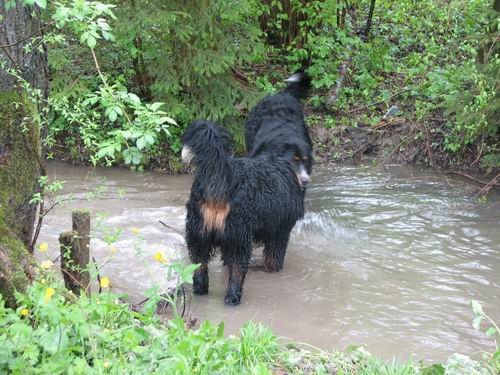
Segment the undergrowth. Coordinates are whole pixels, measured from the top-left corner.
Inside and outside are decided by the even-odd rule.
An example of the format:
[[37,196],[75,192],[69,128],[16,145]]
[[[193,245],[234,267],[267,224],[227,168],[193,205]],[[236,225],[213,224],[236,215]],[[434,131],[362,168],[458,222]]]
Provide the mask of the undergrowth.
[[[242,125],[248,109],[263,95],[283,87],[283,79],[298,66],[306,65],[313,79],[314,90],[308,103],[309,123],[313,130],[318,152],[324,161],[339,160],[337,146],[344,141],[337,136],[325,137],[317,129],[365,128],[385,136],[404,125],[408,128],[397,143],[422,145],[418,161],[441,165],[450,164],[481,167],[486,170],[499,167],[500,70],[498,13],[490,0],[470,0],[377,1],[370,30],[366,34],[366,24],[371,0],[325,1],[278,0],[270,2],[247,0],[235,3],[215,0],[199,6],[192,2],[153,2],[133,1],[114,9],[116,16],[105,36],[90,40],[110,86],[115,90],[122,108],[102,92],[102,83],[85,51],[88,46],[76,43],[70,31],[64,29],[51,39],[50,61],[53,91],[48,143],[55,155],[79,160],[176,169],[182,129],[195,118],[210,118],[224,123],[234,133],[239,152],[244,152]],[[154,112],[141,119],[134,116],[134,97],[146,103],[161,102],[163,112],[156,116]],[[178,125],[164,122],[166,117],[175,119]],[[394,109],[388,119],[383,117],[390,108]],[[355,147],[349,146],[351,157],[356,153]],[[343,83],[335,90],[340,79]]]
[[[308,351],[293,343],[285,343],[264,326],[250,322],[245,324],[237,336],[225,336],[223,323],[215,325],[205,320],[197,329],[189,329],[183,319],[175,311],[169,320],[155,314],[157,299],[152,298],[140,312],[133,310],[129,304],[124,302],[127,296],[111,293],[108,279],[101,279],[102,293],[76,296],[66,290],[52,273],[45,270],[39,273],[36,281],[30,286],[25,294],[17,294],[18,309],[4,307],[4,301],[0,298],[0,372],[16,374],[143,374],[288,374],[419,375],[480,375],[497,374],[500,369],[500,352],[485,355],[479,360],[456,354],[445,364],[427,365],[395,361],[386,362],[372,356],[361,347],[353,347],[344,353],[338,352]],[[487,318],[479,304],[475,303],[476,324]],[[489,328],[489,334],[498,338],[498,329],[491,320],[495,331]]]

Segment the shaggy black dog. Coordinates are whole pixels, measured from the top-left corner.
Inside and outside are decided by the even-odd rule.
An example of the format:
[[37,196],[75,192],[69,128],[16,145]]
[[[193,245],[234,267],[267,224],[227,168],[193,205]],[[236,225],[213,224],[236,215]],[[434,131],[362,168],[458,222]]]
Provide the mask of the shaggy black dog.
[[300,188],[291,165],[287,160],[267,155],[263,155],[253,158],[233,158],[228,152],[231,139],[225,130],[217,125],[207,121],[195,121],[183,134],[183,145],[182,156],[184,161],[192,161],[196,167],[196,173],[187,207],[186,230],[186,241],[191,261],[202,265],[195,271],[193,279],[193,289],[195,294],[208,294],[208,263],[218,248],[221,252],[223,261],[229,272],[229,279],[224,303],[234,305],[240,303],[242,288],[252,252],[252,243],[264,244],[265,270],[272,272],[282,269],[290,233],[296,222],[304,216],[303,192]]
[[269,96],[260,101],[250,112],[245,125],[245,139],[249,158],[264,154],[269,154],[285,158],[291,162],[297,175],[300,186],[305,189],[310,180],[310,174],[312,170],[313,159],[312,152],[312,145],[305,122],[302,106],[299,100],[306,97],[310,86],[311,79],[304,71],[298,71],[287,80],[288,84],[283,92]]

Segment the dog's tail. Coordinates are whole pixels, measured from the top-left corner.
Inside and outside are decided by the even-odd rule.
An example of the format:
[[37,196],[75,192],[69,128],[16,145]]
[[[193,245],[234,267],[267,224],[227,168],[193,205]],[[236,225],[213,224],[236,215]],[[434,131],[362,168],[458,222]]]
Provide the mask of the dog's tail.
[[193,160],[197,168],[197,177],[201,184],[201,204],[200,209],[203,216],[203,227],[208,231],[224,231],[225,221],[230,209],[228,199],[230,193],[232,176],[230,162],[231,157],[229,153],[231,148],[232,140],[229,134],[225,129],[218,125],[208,121],[203,120],[193,122],[185,131],[183,137],[183,159]]
[[311,85],[311,77],[302,69],[300,69],[291,76],[286,80],[288,86],[284,90],[284,92],[289,94],[298,99],[305,99],[308,95]]

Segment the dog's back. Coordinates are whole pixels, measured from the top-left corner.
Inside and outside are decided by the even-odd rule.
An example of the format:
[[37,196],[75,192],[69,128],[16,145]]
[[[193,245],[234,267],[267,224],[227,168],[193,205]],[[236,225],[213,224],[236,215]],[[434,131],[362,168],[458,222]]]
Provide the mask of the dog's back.
[[303,70],[299,70],[286,80],[288,83],[285,89],[280,93],[268,96],[261,100],[250,112],[247,119],[245,127],[245,139],[247,151],[249,154],[253,148],[257,135],[262,127],[273,127],[284,123],[294,131],[298,131],[305,134],[308,140],[309,136],[305,124],[302,106],[299,100],[306,98],[311,86],[311,79]]
[[248,157],[255,157],[264,153],[285,158],[292,164],[302,189],[306,187],[310,179],[309,175],[312,170],[313,159],[312,154],[312,143],[305,122],[302,105],[299,99],[306,97],[310,86],[310,78],[303,72],[297,72],[288,79],[288,85],[283,92],[265,97],[249,112],[245,126],[245,138]]

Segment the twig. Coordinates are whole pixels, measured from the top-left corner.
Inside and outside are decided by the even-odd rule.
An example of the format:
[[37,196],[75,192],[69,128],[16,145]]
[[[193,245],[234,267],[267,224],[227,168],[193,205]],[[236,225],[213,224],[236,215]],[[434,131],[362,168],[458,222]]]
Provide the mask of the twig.
[[44,203],[45,199],[42,199],[39,206],[40,214],[37,222],[37,226],[29,248],[31,255],[34,251],[34,247],[37,241],[42,225],[44,217],[60,203],[60,201],[58,201],[46,210],[44,212]]
[[463,177],[465,177],[477,183],[484,185],[484,187],[483,188],[489,185],[490,186],[500,186],[500,184],[496,183],[496,181],[500,176],[500,174],[499,174],[494,178],[488,182],[483,181],[476,178],[468,174],[458,171],[450,171],[450,173],[462,176]]
[[482,155],[484,143],[484,133],[483,133],[481,141],[481,143],[477,158],[474,161],[471,165],[473,165],[477,163],[480,159]]
[[186,309],[186,294],[184,284],[181,285],[181,286],[183,297],[183,310],[181,316],[183,318],[184,318]]
[[19,65],[9,52],[7,48],[2,46],[2,50],[3,49],[5,53],[11,61],[14,66],[17,67],[19,66],[17,65]]
[[123,112],[129,124],[132,124],[132,122],[126,111],[120,104],[116,98],[113,93],[113,91],[111,88],[108,84],[100,68],[95,52],[93,48],[90,48],[91,51],[95,66],[99,76],[107,89],[109,93],[115,102],[119,105]]
[[487,55],[486,53],[485,62],[487,62],[488,61],[491,54],[497,42],[500,38],[500,32],[499,32],[492,43],[489,49]]
[[330,91],[328,97],[327,104],[331,106],[335,103],[337,99],[344,84],[347,73],[347,68],[350,64],[352,60],[352,50],[353,48],[351,44],[348,48],[348,57],[342,64],[339,69],[339,77],[335,85],[335,89]]
[[55,24],[57,22],[53,20],[48,23],[24,38],[10,44],[2,45],[0,45],[0,48],[7,48],[12,47],[24,42],[25,41],[32,38],[35,35],[39,33],[43,30]]
[[[331,106],[335,103],[339,96],[347,75],[347,68],[351,63],[353,55],[353,46],[352,44],[347,47],[348,56],[347,58],[338,69],[339,73],[339,77],[334,88],[330,89],[328,93],[327,105]],[[354,21],[356,17],[356,12],[354,6],[349,8],[349,14]]]
[[[99,288],[98,294],[99,292],[99,295],[102,291],[101,283],[101,279],[99,271],[99,268],[96,261],[94,256],[92,256],[92,259],[96,268],[97,272],[97,277]],[[90,283],[89,286],[90,288]]]
[[399,95],[404,92],[408,91],[412,88],[408,88],[408,87],[397,92],[389,97],[390,98],[385,99],[370,103],[364,106],[356,108],[352,110],[348,111],[348,113],[353,113],[367,108],[372,106],[386,102],[395,97]]
[[160,224],[161,224],[166,227],[166,228],[171,230],[183,236],[184,236],[184,233],[175,228],[173,228],[173,227],[166,224],[163,221],[159,220],[158,220]]
[[491,188],[500,186],[500,184],[496,183],[497,181],[500,177],[500,173],[499,173],[492,179],[480,190],[476,196],[479,195],[486,195],[491,189]]
[[395,119],[387,121],[382,121],[378,124],[369,130],[377,130],[390,125],[397,125],[403,123],[400,121],[398,121]]

